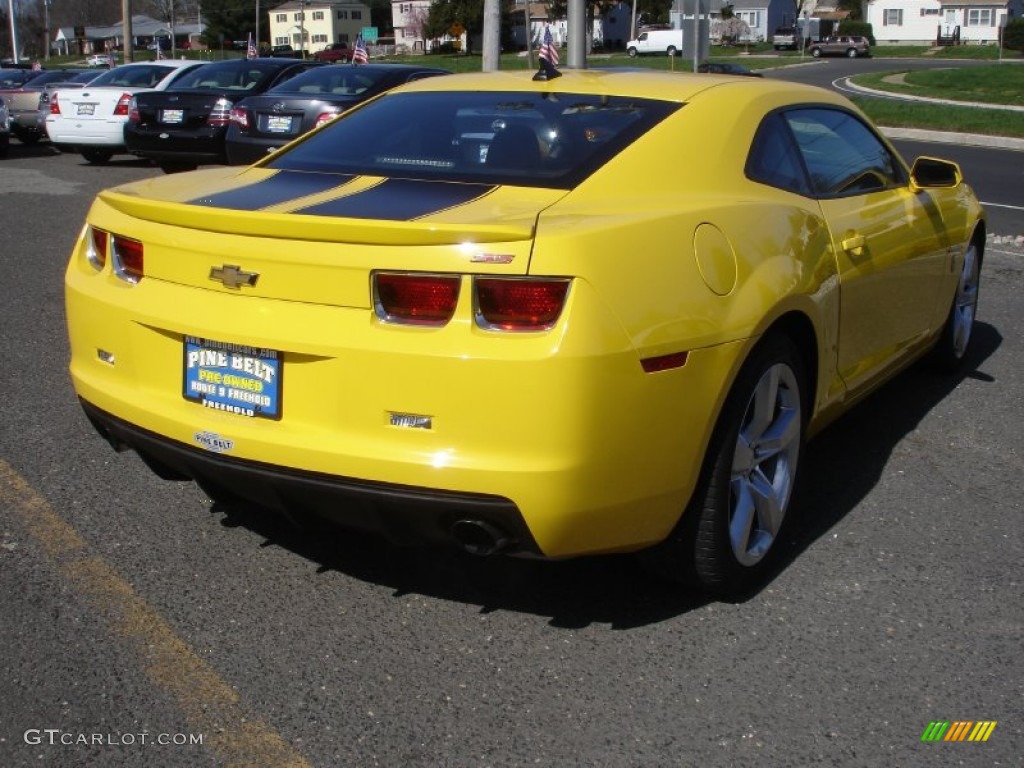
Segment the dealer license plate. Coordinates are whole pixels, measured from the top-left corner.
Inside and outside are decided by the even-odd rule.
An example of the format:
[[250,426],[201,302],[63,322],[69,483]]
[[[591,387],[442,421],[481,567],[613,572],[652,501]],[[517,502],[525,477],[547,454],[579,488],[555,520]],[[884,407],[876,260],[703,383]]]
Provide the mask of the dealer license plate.
[[183,122],[184,113],[184,109],[166,109],[162,111],[160,121],[167,124],[179,124]]
[[77,105],[77,110],[76,114],[80,116],[90,116],[94,115],[95,111],[96,104],[90,103],[83,103]]
[[292,118],[289,116],[267,116],[266,121],[266,131],[270,133],[287,133],[291,132],[292,124]]
[[280,419],[283,364],[281,352],[191,337],[185,337],[183,347],[183,397],[210,409],[250,417]]

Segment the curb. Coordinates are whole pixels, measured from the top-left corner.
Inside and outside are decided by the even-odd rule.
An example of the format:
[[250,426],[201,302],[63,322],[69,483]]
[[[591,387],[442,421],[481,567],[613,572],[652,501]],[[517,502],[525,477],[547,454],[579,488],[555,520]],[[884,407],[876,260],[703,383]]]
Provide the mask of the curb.
[[935,131],[924,129],[915,129],[879,126],[879,130],[888,138],[926,141],[938,143],[953,144],[1024,151],[1024,139],[996,136]]

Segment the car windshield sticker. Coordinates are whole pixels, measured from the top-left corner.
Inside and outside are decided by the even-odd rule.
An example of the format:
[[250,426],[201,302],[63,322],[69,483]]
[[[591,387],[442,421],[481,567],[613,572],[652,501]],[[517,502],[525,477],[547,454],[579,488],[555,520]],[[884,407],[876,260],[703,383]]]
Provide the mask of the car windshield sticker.
[[364,191],[296,210],[298,214],[398,221],[410,221],[470,202],[488,194],[498,187],[482,184],[459,184],[444,182],[389,179]]
[[347,184],[356,176],[348,175],[312,173],[291,171],[281,171],[271,177],[250,185],[190,200],[189,204],[210,207],[243,210],[257,210],[292,200],[323,192]]
[[183,397],[211,409],[251,417],[277,419],[281,417],[282,362],[280,354],[276,351],[201,339],[192,337],[184,337],[183,382]]

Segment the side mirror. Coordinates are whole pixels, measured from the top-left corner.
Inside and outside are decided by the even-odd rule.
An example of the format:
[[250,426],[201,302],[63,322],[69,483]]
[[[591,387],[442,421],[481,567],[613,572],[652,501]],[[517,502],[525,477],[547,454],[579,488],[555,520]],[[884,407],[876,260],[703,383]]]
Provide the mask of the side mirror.
[[915,161],[911,170],[911,179],[914,186],[918,188],[954,188],[962,182],[963,178],[960,168],[956,163],[931,157],[919,157]]

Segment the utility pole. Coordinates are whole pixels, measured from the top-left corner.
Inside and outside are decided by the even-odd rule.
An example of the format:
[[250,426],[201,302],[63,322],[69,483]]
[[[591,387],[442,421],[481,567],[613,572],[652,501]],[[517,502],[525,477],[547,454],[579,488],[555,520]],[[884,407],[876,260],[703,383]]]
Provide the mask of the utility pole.
[[500,69],[500,0],[484,0],[482,55],[482,71],[496,71]]
[[16,27],[14,12],[13,0],[8,0],[10,29],[12,52],[12,59],[14,63],[18,63],[20,61],[19,57],[17,40]]
[[134,45],[132,25],[132,4],[131,0],[122,0],[123,36],[123,63],[134,62]]

